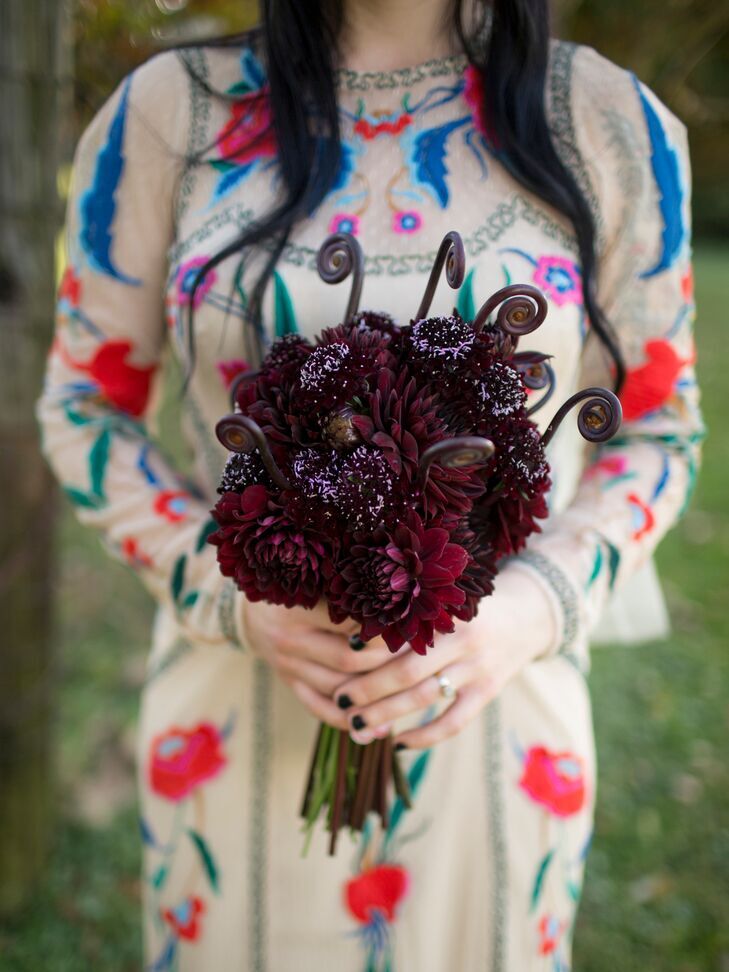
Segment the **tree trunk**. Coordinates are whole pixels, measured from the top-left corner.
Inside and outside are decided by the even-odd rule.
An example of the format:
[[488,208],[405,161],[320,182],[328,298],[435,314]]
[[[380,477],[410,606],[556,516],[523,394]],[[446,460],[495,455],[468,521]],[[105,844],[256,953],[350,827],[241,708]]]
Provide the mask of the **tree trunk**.
[[53,781],[50,764],[53,670],[51,647],[54,488],[40,452],[33,407],[40,391],[44,361],[50,340],[54,298],[54,247],[61,216],[57,184],[63,122],[69,118],[71,42],[70,3],[65,0],[1,0],[0,5],[0,855],[0,912],[9,913],[25,903],[44,866],[52,823]]

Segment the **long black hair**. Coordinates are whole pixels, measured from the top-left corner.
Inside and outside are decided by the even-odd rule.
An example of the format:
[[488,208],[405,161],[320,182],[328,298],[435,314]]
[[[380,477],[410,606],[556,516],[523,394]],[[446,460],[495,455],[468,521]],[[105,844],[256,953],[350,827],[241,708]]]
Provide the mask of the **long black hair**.
[[[193,280],[193,295],[209,270],[235,253],[243,254],[254,245],[264,245],[269,255],[249,298],[247,316],[253,356],[261,356],[263,345],[262,308],[264,292],[295,223],[314,212],[335,182],[340,166],[341,148],[335,77],[338,38],[342,27],[342,0],[261,0],[261,25],[248,33],[193,46],[233,46],[251,43],[260,48],[264,59],[283,193],[275,206],[201,266]],[[616,390],[624,383],[624,363],[614,334],[595,297],[596,256],[596,231],[591,209],[572,172],[560,159],[552,140],[545,109],[545,85],[548,66],[550,31],[549,0],[476,0],[475,7],[480,23],[468,31],[464,18],[464,0],[451,0],[450,19],[453,34],[482,79],[484,111],[500,149],[499,159],[516,180],[568,218],[574,228],[580,259],[585,310],[594,331],[614,361]],[[193,298],[189,302],[190,368],[194,361]]]

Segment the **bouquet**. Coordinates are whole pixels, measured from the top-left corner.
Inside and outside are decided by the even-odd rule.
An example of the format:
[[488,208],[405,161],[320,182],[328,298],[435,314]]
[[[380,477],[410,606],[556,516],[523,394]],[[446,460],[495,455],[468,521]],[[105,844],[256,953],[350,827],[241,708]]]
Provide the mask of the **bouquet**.
[[[588,388],[567,400],[541,438],[531,416],[552,394],[555,376],[545,355],[518,351],[519,339],[539,327],[547,314],[543,293],[528,285],[510,285],[489,298],[470,323],[458,315],[429,317],[430,302],[444,267],[449,286],[459,288],[465,276],[465,254],[460,236],[453,231],[443,238],[421,303],[409,325],[399,325],[386,312],[357,311],[363,278],[363,256],[357,240],[345,232],[328,237],[318,253],[319,276],[330,284],[352,277],[350,298],[343,322],[324,329],[313,342],[294,334],[277,340],[257,370],[240,374],[231,386],[235,412],[220,420],[215,432],[230,452],[212,514],[219,528],[208,539],[216,545],[219,567],[250,600],[311,608],[323,599],[335,624],[353,618],[361,628],[353,647],[380,635],[393,653],[406,644],[421,655],[434,645],[434,634],[453,631],[455,618],[468,622],[476,614],[480,600],[491,593],[501,559],[519,551],[547,513],[546,495],[551,483],[544,449],[567,412],[580,402],[579,429],[589,441],[603,441],[615,433],[622,417],[618,400],[606,389]],[[386,827],[389,784],[408,807],[411,801],[390,737],[359,746],[343,731],[321,725],[301,808],[308,835],[324,810],[330,834],[330,853],[334,853],[339,829],[361,830],[370,810],[379,813]],[[529,405],[527,390],[543,391],[536,404]]]

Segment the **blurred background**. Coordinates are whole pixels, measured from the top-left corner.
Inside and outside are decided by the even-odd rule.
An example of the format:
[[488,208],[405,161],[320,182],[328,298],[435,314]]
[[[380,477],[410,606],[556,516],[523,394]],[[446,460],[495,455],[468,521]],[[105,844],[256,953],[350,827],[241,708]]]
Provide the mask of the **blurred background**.
[[[57,233],[71,152],[81,129],[126,72],[164,45],[239,29],[256,22],[256,3],[236,0],[0,0],[0,448],[2,455],[0,551],[0,614],[4,626],[0,660],[0,971],[5,972],[126,972],[139,967],[141,943],[138,906],[140,853],[134,802],[134,725],[153,606],[129,571],[107,558],[94,535],[79,528],[56,496],[38,453],[32,414],[50,334]],[[726,320],[729,296],[729,2],[713,0],[560,0],[555,11],[557,35],[591,45],[647,82],[689,127],[693,172],[699,374],[709,435],[703,469],[691,509],[661,547],[657,558],[672,613],[673,633],[665,643],[595,649],[591,677],[601,773],[596,832],[576,934],[575,968],[584,972],[729,972],[729,762],[726,757],[729,716],[729,507],[724,476],[729,468],[724,385],[729,368]]]

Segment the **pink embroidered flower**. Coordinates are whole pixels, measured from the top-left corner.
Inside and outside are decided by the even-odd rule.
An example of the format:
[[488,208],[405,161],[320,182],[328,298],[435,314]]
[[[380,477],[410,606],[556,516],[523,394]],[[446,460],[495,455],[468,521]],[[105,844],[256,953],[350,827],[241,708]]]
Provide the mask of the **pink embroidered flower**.
[[216,140],[222,160],[240,165],[275,156],[277,149],[273,125],[268,87],[264,85],[262,89],[246,94],[232,105],[229,120],[219,133]]
[[604,475],[611,478],[618,477],[624,477],[628,471],[628,460],[626,456],[620,455],[606,456],[594,462],[585,472],[585,479],[591,479],[595,478],[599,475]]
[[190,497],[185,491],[179,491],[165,490],[158,493],[154,502],[154,510],[158,515],[162,516],[170,522],[180,522],[186,519]]
[[684,366],[690,362],[679,357],[671,343],[663,339],[647,341],[644,350],[647,360],[639,366],[628,370],[620,396],[624,419],[628,421],[638,419],[658,409],[669,401],[673,395],[677,379]]
[[[178,305],[185,306],[190,304],[193,286],[200,268],[208,262],[207,257],[194,257],[180,266],[177,273],[176,280]],[[198,308],[216,281],[217,275],[214,269],[209,269],[195,291],[193,302],[194,309]]]
[[690,264],[681,279],[681,286],[683,298],[686,303],[692,303],[694,292],[694,286],[693,269]]
[[241,372],[248,371],[250,368],[249,364],[243,359],[231,359],[217,362],[216,366],[220,374],[226,388],[229,388],[235,379]]
[[398,135],[413,122],[412,115],[407,111],[399,114],[395,112],[390,114],[383,113],[368,117],[362,114],[356,121],[353,128],[355,133],[366,140],[371,140],[382,134]]
[[473,65],[469,65],[464,72],[464,79],[465,83],[463,96],[470,109],[475,128],[495,149],[499,149],[499,142],[487,117],[486,107],[483,95],[483,83],[480,71]]
[[357,215],[344,213],[337,213],[331,220],[328,228],[330,233],[335,233],[344,232],[349,233],[355,236],[359,234],[360,220]]
[[582,759],[568,752],[554,753],[541,746],[535,746],[528,750],[525,757],[523,771],[519,786],[536,802],[544,806],[553,814],[560,817],[570,816],[580,811],[584,804],[586,795]]
[[405,234],[411,234],[416,232],[421,228],[423,221],[419,213],[413,210],[408,211],[396,211],[393,215],[393,229],[396,233]]
[[161,913],[163,919],[173,930],[178,937],[191,941],[196,941],[200,934],[200,917],[205,913],[205,906],[203,900],[196,896],[191,896],[172,909],[163,909]]
[[152,740],[149,757],[148,772],[149,785],[156,794],[174,802],[184,799],[204,782],[216,776],[226,766],[227,760],[222,748],[222,737],[218,729],[211,723],[203,722],[188,730],[172,727]]
[[547,297],[560,307],[571,303],[581,304],[583,300],[583,293],[580,270],[574,262],[561,256],[542,256],[537,260],[532,279],[535,284],[540,287]]
[[560,921],[552,915],[546,913],[541,919],[538,926],[540,939],[538,949],[540,955],[548,955],[553,953],[557,949],[560,940],[566,928],[566,923]]
[[403,867],[397,865],[381,864],[362,872],[354,878],[348,881],[345,887],[345,899],[347,907],[353,917],[364,925],[377,919],[378,915],[391,923],[396,917],[397,907],[408,892],[410,880],[408,871]]
[[631,507],[633,518],[633,527],[632,540],[637,541],[647,534],[651,532],[655,525],[655,518],[652,509],[646,504],[642,500],[637,494],[632,493],[627,496],[627,500]]

